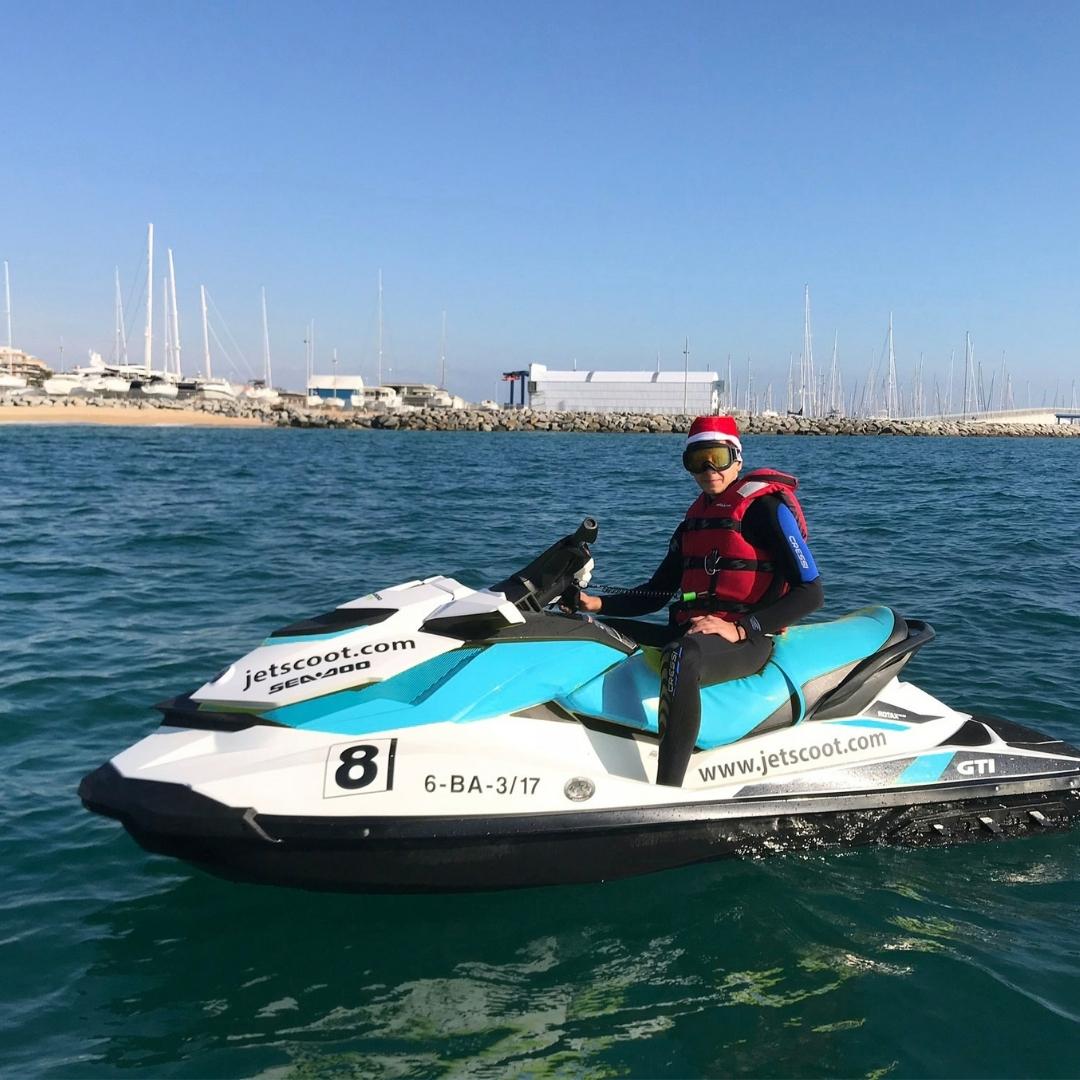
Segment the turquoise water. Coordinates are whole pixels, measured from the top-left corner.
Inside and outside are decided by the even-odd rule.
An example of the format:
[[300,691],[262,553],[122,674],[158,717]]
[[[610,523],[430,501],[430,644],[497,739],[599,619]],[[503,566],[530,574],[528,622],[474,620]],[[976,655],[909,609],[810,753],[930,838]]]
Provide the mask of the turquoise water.
[[[442,571],[479,586],[506,575],[591,512],[601,521],[597,581],[629,585],[650,573],[695,489],[678,467],[679,437],[0,427],[0,739],[3,767],[0,807],[0,1070],[11,1076],[265,1077],[548,1076],[1075,1076],[1080,1070],[1080,833],[932,851],[879,850],[715,864],[612,884],[495,894],[405,898],[322,895],[227,883],[139,850],[117,824],[85,813],[74,795],[79,776],[154,727],[151,703],[197,684],[277,626],[394,582]],[[748,439],[750,460],[799,474],[831,615],[877,601],[933,622],[940,636],[907,669],[914,680],[960,706],[989,710],[1080,741],[1073,687],[1080,666],[1080,440]]]

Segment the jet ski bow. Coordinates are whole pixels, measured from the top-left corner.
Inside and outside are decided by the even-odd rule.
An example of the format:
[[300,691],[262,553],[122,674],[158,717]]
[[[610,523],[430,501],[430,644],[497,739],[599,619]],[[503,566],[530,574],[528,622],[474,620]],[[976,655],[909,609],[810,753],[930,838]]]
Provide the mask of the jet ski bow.
[[402,892],[504,888],[595,881],[657,871],[725,857],[886,843],[919,845],[990,839],[1068,827],[1080,813],[1080,750],[1002,718],[959,711],[899,677],[907,661],[935,635],[930,626],[884,607],[868,607],[829,622],[793,627],[775,638],[772,657],[759,674],[702,690],[702,727],[683,788],[656,786],[659,655],[590,615],[568,615],[549,606],[589,577],[597,525],[590,519],[515,575],[482,590],[439,575],[381,590],[280,629],[204,685],[161,704],[161,726],[84,777],[78,792],[87,809],[117,819],[146,851],[180,858],[226,878],[316,889]]

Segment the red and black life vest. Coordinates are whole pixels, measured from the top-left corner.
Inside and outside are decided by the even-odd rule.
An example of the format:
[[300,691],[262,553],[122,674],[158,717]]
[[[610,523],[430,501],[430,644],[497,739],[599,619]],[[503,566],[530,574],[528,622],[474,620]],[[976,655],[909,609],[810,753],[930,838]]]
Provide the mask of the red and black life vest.
[[795,494],[798,482],[794,477],[774,470],[756,469],[739,478],[718,496],[700,495],[686,513],[681,536],[682,573],[680,594],[696,593],[696,599],[676,602],[673,606],[674,619],[685,624],[694,615],[710,612],[730,621],[768,605],[788,591],[789,585],[775,561],[776,553],[753,545],[743,536],[742,527],[746,513],[755,500],[767,495],[778,495],[793,512],[804,539],[807,535],[806,518]]

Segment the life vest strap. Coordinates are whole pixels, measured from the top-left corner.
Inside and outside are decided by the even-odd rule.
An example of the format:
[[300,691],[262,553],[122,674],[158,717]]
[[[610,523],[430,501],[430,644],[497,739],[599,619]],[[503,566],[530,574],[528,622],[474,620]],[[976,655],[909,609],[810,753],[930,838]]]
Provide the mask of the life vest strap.
[[724,571],[774,572],[776,565],[771,561],[736,558],[714,558],[710,556],[689,556],[683,558],[682,563],[683,569],[703,569],[712,574]]
[[726,601],[719,597],[706,596],[699,596],[695,601],[678,601],[670,605],[670,610],[675,613],[688,612],[708,613],[715,612],[725,612],[735,614],[745,614],[754,611],[758,605],[731,601]]
[[683,527],[685,531],[693,532],[715,530],[723,530],[742,533],[742,521],[731,517],[689,517],[684,520]]

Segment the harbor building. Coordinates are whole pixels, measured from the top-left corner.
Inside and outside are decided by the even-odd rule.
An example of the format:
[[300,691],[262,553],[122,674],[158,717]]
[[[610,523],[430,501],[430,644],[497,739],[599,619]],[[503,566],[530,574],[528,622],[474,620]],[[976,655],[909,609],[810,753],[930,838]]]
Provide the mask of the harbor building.
[[527,385],[530,408],[538,410],[596,412],[613,412],[702,415],[718,413],[724,389],[724,381],[718,372],[706,371],[607,371],[549,370],[545,365],[534,363],[528,369]]

